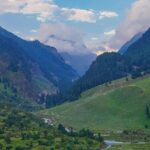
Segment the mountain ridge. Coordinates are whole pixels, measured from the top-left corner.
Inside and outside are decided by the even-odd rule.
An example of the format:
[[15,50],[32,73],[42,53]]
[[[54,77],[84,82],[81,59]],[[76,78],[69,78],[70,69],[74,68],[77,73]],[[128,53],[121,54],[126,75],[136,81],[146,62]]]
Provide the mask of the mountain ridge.
[[72,54],[65,52],[61,53],[60,53],[62,57],[63,57],[67,64],[68,63],[70,65],[77,71],[80,76],[83,76],[85,73],[89,68],[93,61],[95,60],[96,56],[94,53],[78,54]]
[[150,29],[148,29],[140,38],[131,45],[128,48],[122,55],[118,52],[111,52],[109,53],[107,52],[97,57],[97,58],[92,64],[89,69],[85,74],[85,75],[75,82],[72,88],[68,93],[68,97],[66,99],[74,100],[79,98],[80,94],[81,93],[100,84],[107,83],[105,84],[111,83],[112,80],[115,80],[119,78],[126,77],[130,75],[134,78],[144,75],[150,72],[150,44]]
[[64,59],[63,59],[54,47],[51,47],[43,44],[36,40],[37,41],[27,41],[22,39],[8,31],[0,27],[0,40],[1,38],[0,47],[0,51],[1,55],[0,60],[1,67],[0,70],[1,76],[5,77],[13,84],[14,84],[23,95],[33,99],[39,102],[40,100],[39,98],[42,93],[44,94],[48,94],[57,93],[65,84],[66,86],[64,87],[70,86],[71,83],[78,78],[78,76],[76,72],[72,67],[65,63]]

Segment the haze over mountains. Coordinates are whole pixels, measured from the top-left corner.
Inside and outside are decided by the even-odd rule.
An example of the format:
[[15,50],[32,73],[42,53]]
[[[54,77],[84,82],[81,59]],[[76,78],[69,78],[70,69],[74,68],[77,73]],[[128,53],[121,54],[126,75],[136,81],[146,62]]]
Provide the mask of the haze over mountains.
[[78,73],[80,76],[84,75],[85,73],[89,68],[92,63],[96,58],[96,54],[92,53],[78,54],[71,54],[66,52],[62,52],[64,53],[61,53],[61,55],[64,59],[66,62],[67,63],[73,67]]

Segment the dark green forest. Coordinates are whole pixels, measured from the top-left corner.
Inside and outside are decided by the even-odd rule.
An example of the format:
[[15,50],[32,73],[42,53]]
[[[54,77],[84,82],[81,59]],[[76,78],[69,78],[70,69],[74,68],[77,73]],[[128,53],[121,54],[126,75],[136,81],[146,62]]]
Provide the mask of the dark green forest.
[[128,48],[127,51],[122,54],[116,52],[106,53],[105,53],[97,57],[97,58],[92,64],[86,74],[74,83],[71,89],[65,93],[65,100],[74,100],[78,98],[82,92],[83,92],[89,89],[98,85],[104,84],[109,85],[112,81],[120,78],[125,77],[131,76],[134,79],[149,73],[150,71],[150,28],[143,36]]

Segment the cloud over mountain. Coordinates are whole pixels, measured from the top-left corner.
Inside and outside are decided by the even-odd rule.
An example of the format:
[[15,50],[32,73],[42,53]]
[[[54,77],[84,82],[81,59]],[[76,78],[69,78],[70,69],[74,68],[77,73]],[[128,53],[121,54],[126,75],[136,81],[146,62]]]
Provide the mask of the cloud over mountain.
[[143,32],[149,28],[150,26],[150,1],[148,0],[136,0],[138,1],[134,2],[130,10],[128,10],[125,20],[120,25],[117,29],[116,31],[116,35],[112,38],[110,45],[114,48],[118,49],[119,48],[126,42],[132,38],[132,37],[138,33]]
[[80,53],[87,53],[89,50],[84,43],[83,38],[83,33],[73,28],[61,23],[47,24],[43,23],[45,24],[42,24],[39,30],[38,34],[38,39],[42,42],[49,45],[53,46],[57,48],[59,52],[66,52],[79,54]]

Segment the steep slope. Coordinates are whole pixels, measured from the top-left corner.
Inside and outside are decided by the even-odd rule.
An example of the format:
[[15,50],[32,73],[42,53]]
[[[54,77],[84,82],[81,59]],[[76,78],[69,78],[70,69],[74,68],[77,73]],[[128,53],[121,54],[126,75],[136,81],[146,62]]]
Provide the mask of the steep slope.
[[82,54],[71,54],[67,53],[63,52],[65,53],[61,53],[61,55],[64,59],[66,62],[67,63],[73,67],[78,73],[80,76],[84,75],[85,73],[89,68],[92,63],[96,58],[96,55],[92,53]]
[[24,97],[23,96],[23,95],[18,92],[16,87],[12,84],[5,78],[0,77],[0,103],[3,104],[9,104],[7,103],[11,104],[10,103],[14,105],[19,108],[30,111],[34,111],[38,109],[41,109],[42,107],[36,103],[31,101],[32,100],[27,99]]
[[38,101],[39,97],[42,93],[46,94],[50,94],[55,93],[61,89],[65,85],[65,87],[69,86],[72,82],[74,80],[78,77],[76,72],[68,65],[65,62],[62,58],[57,52],[55,48],[44,45],[41,43],[37,41],[29,42],[31,41],[26,41],[16,36],[2,28],[0,28],[0,66],[1,66],[0,70],[0,74],[3,78],[7,78],[7,80],[17,87],[18,90],[25,96],[35,100]]
[[68,95],[70,100],[75,100],[79,96],[81,92],[86,91],[86,90],[96,86],[104,83],[111,82],[111,81],[122,77],[127,76],[128,68],[128,66],[125,59],[122,55],[118,53],[113,52],[111,53],[105,53],[99,56],[92,64],[89,69],[84,76],[83,76],[77,81],[74,84]]
[[118,52],[121,54],[123,54],[127,51],[130,46],[142,37],[143,33],[139,33],[137,34],[132,38],[130,39],[132,40],[130,40],[123,45]]
[[85,150],[89,150],[90,146],[92,150],[96,150],[98,149],[102,146],[102,142],[98,141],[97,139],[93,139],[85,136],[81,136],[75,135],[77,136],[70,135],[62,132],[60,126],[59,128],[53,127],[49,125],[44,123],[44,121],[36,117],[29,113],[27,113],[23,111],[15,109],[10,106],[0,104],[0,109],[0,140],[0,149],[3,150],[9,149],[16,150],[53,150],[65,150],[70,149],[81,150],[81,149]]
[[129,47],[127,51],[124,54],[124,55],[127,59],[127,60],[129,63],[131,67],[130,67],[132,71],[141,72],[146,72],[144,73],[150,72],[150,29],[148,29],[142,36],[142,37]]
[[74,100],[78,98],[81,92],[101,84],[106,83],[119,78],[127,76],[129,73],[134,78],[141,76],[150,72],[150,29],[148,29],[138,40],[128,47],[128,48],[124,54],[116,53],[105,53],[97,57],[96,61],[93,62],[89,69],[83,77],[82,77],[76,82],[75,83],[70,91],[69,96],[68,96],[70,100]]
[[35,93],[33,84],[30,84],[33,75],[32,72],[33,66],[36,65],[33,61],[31,61],[26,54],[24,54],[22,49],[12,40],[11,39],[0,36],[0,75],[3,79],[5,79],[17,88],[17,90],[21,92],[24,96],[34,97],[34,95]]
[[63,104],[63,105],[53,108],[44,111],[41,113],[52,118],[58,123],[62,123],[65,125],[69,125],[74,127],[78,129],[83,128],[87,128],[95,130],[106,130],[116,131],[132,129],[136,130],[137,129],[142,129],[149,128],[145,130],[150,130],[150,119],[147,113],[146,109],[150,109],[150,92],[149,94],[150,86],[150,78],[148,75],[147,77],[141,78],[135,80],[127,78],[129,80],[123,79],[117,80],[108,85],[104,85],[98,86],[82,94],[81,98],[77,101]]
[[77,79],[78,76],[75,70],[73,69],[69,65],[65,63],[64,59],[60,56],[55,48],[43,45],[43,44],[38,41],[32,41],[34,42],[20,44],[21,46],[22,44],[23,48],[28,55],[36,62],[37,62],[40,67],[40,68],[46,77],[55,84],[55,86],[59,87],[60,88],[64,88],[64,84],[66,86],[70,84],[73,80]]

